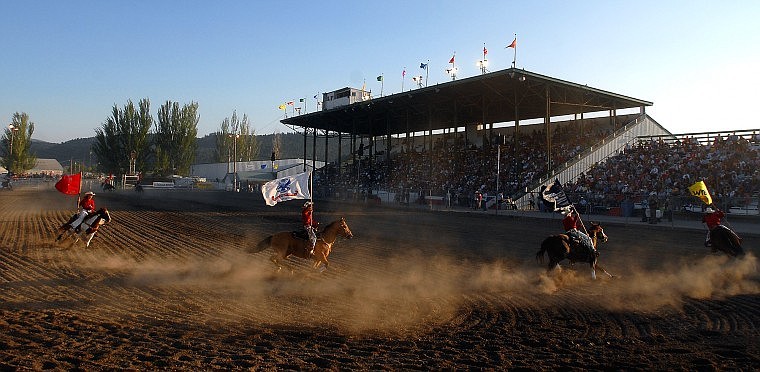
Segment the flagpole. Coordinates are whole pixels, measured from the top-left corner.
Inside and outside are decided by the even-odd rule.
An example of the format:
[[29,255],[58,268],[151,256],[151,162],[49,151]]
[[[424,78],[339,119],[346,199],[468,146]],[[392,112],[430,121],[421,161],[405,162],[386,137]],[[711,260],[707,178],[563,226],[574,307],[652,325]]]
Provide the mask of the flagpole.
[[404,90],[405,74],[406,67],[404,67],[402,74],[402,81],[401,92],[405,91]]
[[429,60],[430,62],[429,58],[427,61],[428,63],[426,65],[426,76],[425,85],[427,88],[428,84],[429,68]]
[[515,44],[513,48],[514,50],[513,58],[513,62],[512,67],[515,68],[516,68],[516,51],[517,47],[516,40],[516,32],[515,35],[515,39],[514,37],[515,43],[513,44]]

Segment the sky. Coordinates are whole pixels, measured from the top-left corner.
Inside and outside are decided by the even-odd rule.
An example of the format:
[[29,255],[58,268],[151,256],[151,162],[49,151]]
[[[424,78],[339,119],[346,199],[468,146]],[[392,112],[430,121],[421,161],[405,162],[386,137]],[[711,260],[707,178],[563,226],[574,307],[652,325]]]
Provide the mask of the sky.
[[363,87],[379,96],[381,88],[376,76],[383,75],[383,95],[416,88],[411,76],[424,75],[419,63],[429,63],[429,85],[451,81],[445,70],[455,52],[459,79],[478,75],[485,44],[490,72],[510,68],[514,50],[505,48],[517,36],[516,66],[528,71],[652,102],[646,112],[673,134],[760,128],[754,109],[760,98],[760,1],[620,1],[616,0],[552,1],[341,1],[326,1],[66,0],[0,1],[0,123],[9,124],[15,112],[26,112],[36,127],[32,138],[55,143],[93,136],[109,116],[114,105],[122,107],[129,101],[150,100],[153,117],[164,102],[199,103],[199,137],[218,131],[224,118],[246,115],[257,135],[291,130],[279,122],[284,116],[278,105],[305,98],[306,112],[316,109],[315,95],[346,87]]

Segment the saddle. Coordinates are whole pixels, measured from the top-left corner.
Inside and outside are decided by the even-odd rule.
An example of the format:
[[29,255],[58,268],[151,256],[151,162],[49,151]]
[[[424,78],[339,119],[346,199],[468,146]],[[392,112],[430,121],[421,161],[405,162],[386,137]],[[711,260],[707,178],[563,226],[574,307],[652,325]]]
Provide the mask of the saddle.
[[[301,229],[301,230],[292,231],[291,234],[293,238],[303,240],[307,240],[308,242],[309,238],[308,233],[307,234],[306,230]],[[314,231],[318,241],[320,238],[320,234],[318,231]]]

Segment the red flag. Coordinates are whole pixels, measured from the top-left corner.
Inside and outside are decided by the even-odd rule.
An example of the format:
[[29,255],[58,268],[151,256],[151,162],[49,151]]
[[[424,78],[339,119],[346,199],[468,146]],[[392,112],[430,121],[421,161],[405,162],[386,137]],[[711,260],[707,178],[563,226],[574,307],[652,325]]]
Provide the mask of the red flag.
[[506,47],[507,48],[516,48],[516,39],[515,37],[511,44]]
[[406,72],[405,69],[402,71],[402,78],[405,77]]
[[455,62],[455,55],[453,56],[452,57],[448,63],[454,64]]
[[67,195],[76,195],[80,193],[81,187],[81,173],[78,173],[74,175],[63,175],[61,179],[55,184],[55,188],[60,192]]
[[483,52],[484,56],[487,55],[488,51],[487,53],[487,50],[485,46],[483,49]]

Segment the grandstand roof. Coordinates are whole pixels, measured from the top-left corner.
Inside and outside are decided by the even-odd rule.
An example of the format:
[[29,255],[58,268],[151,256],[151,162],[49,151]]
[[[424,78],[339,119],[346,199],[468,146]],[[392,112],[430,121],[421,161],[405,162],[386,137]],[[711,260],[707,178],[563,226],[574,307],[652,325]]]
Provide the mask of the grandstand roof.
[[511,68],[476,76],[398,93],[328,110],[319,111],[283,119],[282,123],[286,125],[362,135],[397,134],[458,127],[479,123],[497,123],[546,117],[548,101],[552,117],[566,115],[650,106],[652,102],[642,100],[546,76],[520,69]]

